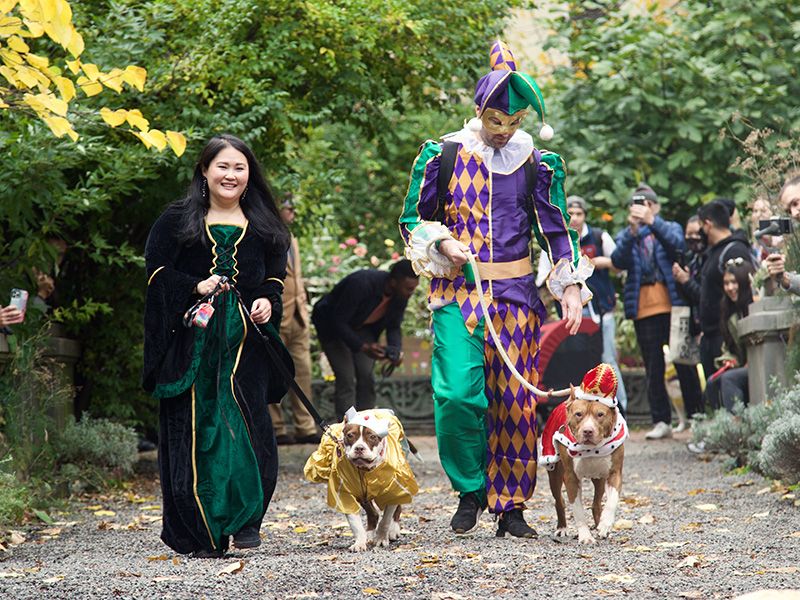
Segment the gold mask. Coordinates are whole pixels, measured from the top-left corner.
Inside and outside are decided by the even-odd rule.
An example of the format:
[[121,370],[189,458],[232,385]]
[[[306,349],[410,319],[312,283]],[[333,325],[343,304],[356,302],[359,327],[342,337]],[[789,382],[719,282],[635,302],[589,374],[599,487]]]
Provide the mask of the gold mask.
[[490,108],[486,108],[480,118],[484,128],[489,134],[496,135],[502,135],[515,133],[528,113],[528,110],[520,110],[512,115],[508,115],[498,109]]

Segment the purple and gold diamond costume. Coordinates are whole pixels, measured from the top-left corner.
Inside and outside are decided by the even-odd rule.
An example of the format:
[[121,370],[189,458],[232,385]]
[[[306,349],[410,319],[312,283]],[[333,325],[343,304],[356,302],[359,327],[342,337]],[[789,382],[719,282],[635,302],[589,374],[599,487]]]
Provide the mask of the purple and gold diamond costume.
[[[517,130],[502,148],[486,146],[474,122],[442,139],[459,144],[440,222],[436,221],[438,209],[437,184],[443,145],[430,140],[423,144],[413,166],[400,224],[407,255],[420,273],[431,277],[429,307],[433,312],[434,346],[432,378],[437,437],[442,464],[454,488],[462,494],[474,492],[488,500],[489,509],[497,514],[520,507],[533,494],[536,478],[536,451],[537,429],[534,399],[505,366],[485,328],[485,319],[470,269],[457,270],[436,251],[438,241],[453,237],[468,246],[478,262],[491,319],[514,366],[532,385],[537,383],[539,326],[545,314],[534,283],[529,248],[533,231],[556,267],[551,275],[555,295],[575,280],[574,269],[579,256],[576,233],[568,228],[564,189],[565,164],[558,154],[535,149],[530,134]],[[477,82],[475,101],[480,114],[491,107],[510,116],[531,105],[544,123],[544,101],[531,77],[517,72],[512,53],[499,41],[490,52],[494,70]],[[529,208],[524,164],[530,160],[537,173],[532,212]]]

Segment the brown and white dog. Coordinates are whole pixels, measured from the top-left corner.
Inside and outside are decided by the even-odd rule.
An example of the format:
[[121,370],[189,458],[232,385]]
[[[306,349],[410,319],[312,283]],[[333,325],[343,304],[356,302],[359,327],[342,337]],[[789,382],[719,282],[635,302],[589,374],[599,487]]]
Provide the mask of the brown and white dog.
[[[328,505],[345,514],[355,539],[350,549],[357,552],[366,550],[369,542],[379,547],[386,547],[400,536],[400,505],[410,503],[419,488],[404,453],[404,445],[408,445],[400,422],[391,411],[378,409],[358,412],[351,407],[342,423],[331,427],[332,436],[324,435],[316,452],[308,459],[304,470],[306,478],[313,482],[328,482]],[[360,516],[361,507],[366,512],[367,526],[365,530]]]
[[[617,377],[611,366],[604,363],[587,372],[579,388],[572,388],[569,399],[555,408],[546,423],[540,442],[539,462],[547,467],[551,492],[555,500],[557,519],[556,536],[567,536],[565,507],[561,490],[566,487],[568,500],[574,517],[580,544],[595,543],[582,501],[582,480],[591,479],[594,486],[592,514],[599,538],[607,538],[613,525],[621,491],[624,454],[624,442],[628,435],[627,424],[618,409],[616,397]],[[605,507],[601,505],[604,493],[606,497]]]

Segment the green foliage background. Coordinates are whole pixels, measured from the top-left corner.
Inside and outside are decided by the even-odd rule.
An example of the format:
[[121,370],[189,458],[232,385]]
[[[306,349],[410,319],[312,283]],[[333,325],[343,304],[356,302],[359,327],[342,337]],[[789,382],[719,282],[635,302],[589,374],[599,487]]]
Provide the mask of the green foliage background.
[[[12,286],[36,290],[30,267],[52,272],[55,253],[47,237],[63,238],[70,245],[57,277],[56,316],[82,344],[83,355],[78,365],[78,408],[148,428],[155,423],[155,402],[140,391],[144,275],[141,256],[149,227],[166,204],[182,196],[201,147],[212,134],[226,131],[242,137],[253,148],[276,189],[293,191],[300,204],[299,232],[309,243],[324,231],[333,241],[354,234],[374,246],[397,236],[396,217],[416,148],[425,138],[458,127],[455,104],[485,69],[487,43],[501,32],[514,2],[466,0],[456,3],[429,3],[416,0],[316,0],[308,3],[279,0],[87,0],[73,5],[76,24],[86,40],[85,58],[102,67],[123,62],[147,67],[148,79],[144,94],[126,94],[120,105],[138,105],[153,121],[184,132],[190,142],[182,159],[146,151],[139,143],[86,117],[77,144],[55,139],[36,118],[23,114],[1,115],[0,145],[5,175],[0,182],[0,293],[5,297]],[[81,100],[91,108],[95,99]]]

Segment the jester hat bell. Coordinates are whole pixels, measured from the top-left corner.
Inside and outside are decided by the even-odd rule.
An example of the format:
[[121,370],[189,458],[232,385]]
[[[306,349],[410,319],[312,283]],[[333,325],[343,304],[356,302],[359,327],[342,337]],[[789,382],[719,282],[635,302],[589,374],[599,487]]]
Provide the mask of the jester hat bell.
[[510,115],[531,106],[539,116],[542,126],[539,132],[539,137],[546,141],[553,138],[553,128],[545,123],[545,106],[542,94],[537,84],[530,75],[517,71],[516,61],[510,49],[504,42],[497,40],[493,45],[490,52],[490,62],[492,71],[480,79],[476,86],[474,100],[478,108],[478,118],[482,115],[487,108],[493,108]]
[[580,387],[575,389],[575,398],[584,400],[597,401],[611,408],[616,408],[618,404],[616,396],[618,381],[616,373],[612,367],[606,363],[601,363],[586,373],[581,383]]

